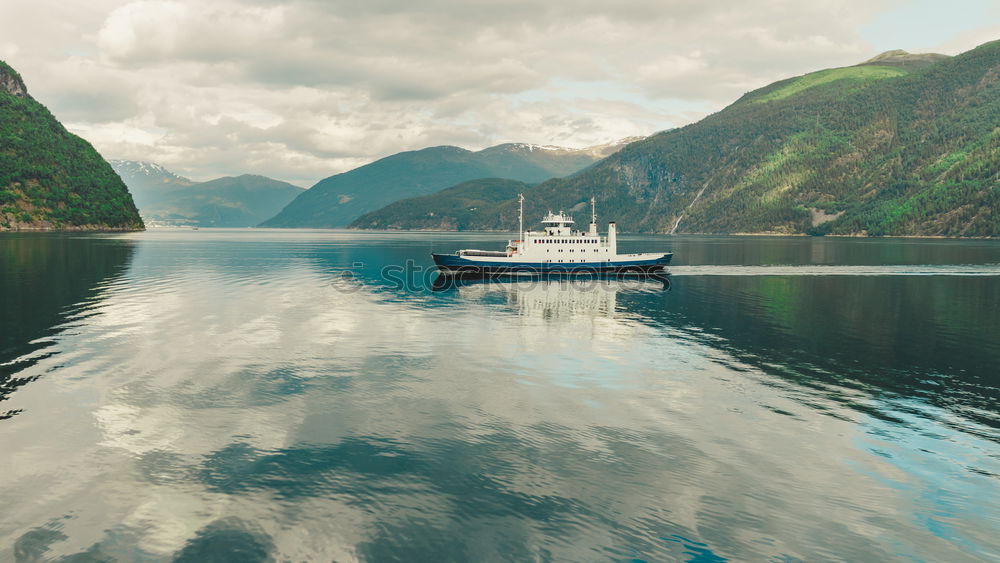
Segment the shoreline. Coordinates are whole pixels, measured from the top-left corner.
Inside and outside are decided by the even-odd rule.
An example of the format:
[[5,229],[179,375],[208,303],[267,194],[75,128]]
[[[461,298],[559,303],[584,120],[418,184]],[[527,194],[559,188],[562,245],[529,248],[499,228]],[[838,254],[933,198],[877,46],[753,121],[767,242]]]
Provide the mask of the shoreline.
[[72,232],[76,233],[83,232],[112,232],[116,233],[135,232],[142,232],[148,230],[144,227],[140,228],[117,228],[102,226],[70,226],[57,228],[45,227],[28,227],[8,228],[0,227],[0,234],[9,233],[63,233]]
[[[756,237],[799,237],[830,238],[883,239],[894,238],[921,239],[968,240],[1000,240],[1000,236],[959,236],[937,235],[879,235],[875,236],[863,234],[827,234],[820,236],[810,235],[805,233],[749,232],[725,233],[701,233],[629,232],[619,232],[619,235],[647,235],[670,236],[708,236],[725,237],[729,236]],[[375,229],[340,227],[328,227],[326,228],[365,232],[417,232],[440,233],[513,233],[507,229],[501,230],[480,229],[474,230],[461,230],[453,229],[449,230],[433,229]],[[323,227],[301,227],[305,229],[314,229]],[[299,228],[297,227],[279,229],[294,230]]]

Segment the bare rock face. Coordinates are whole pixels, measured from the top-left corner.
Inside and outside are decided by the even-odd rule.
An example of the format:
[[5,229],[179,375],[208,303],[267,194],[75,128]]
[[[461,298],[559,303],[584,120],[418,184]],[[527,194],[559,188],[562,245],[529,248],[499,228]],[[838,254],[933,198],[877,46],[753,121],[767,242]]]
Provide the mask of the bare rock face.
[[0,62],[0,90],[20,98],[28,97],[27,90],[19,74],[1,60]]
[[904,50],[898,49],[884,52],[860,64],[863,65],[904,66],[912,66],[916,67],[928,65],[949,58],[949,56],[935,53],[910,53]]

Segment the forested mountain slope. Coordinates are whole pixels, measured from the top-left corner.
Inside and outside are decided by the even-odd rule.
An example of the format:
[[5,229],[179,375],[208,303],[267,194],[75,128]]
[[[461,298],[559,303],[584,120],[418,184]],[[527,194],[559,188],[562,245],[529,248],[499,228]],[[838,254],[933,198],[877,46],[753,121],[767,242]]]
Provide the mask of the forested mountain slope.
[[[487,178],[468,181],[432,194],[397,201],[381,209],[363,215],[350,224],[350,228],[377,229],[439,230],[468,230],[474,223],[477,229],[499,230],[509,229],[517,226],[501,223],[502,214],[498,204],[504,203],[532,187],[528,184],[514,180],[495,178]],[[484,225],[484,220],[491,216],[497,220],[492,224]]]
[[144,227],[132,198],[123,182],[110,166],[87,141],[69,132],[45,107],[30,96],[19,74],[0,60],[0,230],[60,230],[69,229],[100,230],[138,230]]

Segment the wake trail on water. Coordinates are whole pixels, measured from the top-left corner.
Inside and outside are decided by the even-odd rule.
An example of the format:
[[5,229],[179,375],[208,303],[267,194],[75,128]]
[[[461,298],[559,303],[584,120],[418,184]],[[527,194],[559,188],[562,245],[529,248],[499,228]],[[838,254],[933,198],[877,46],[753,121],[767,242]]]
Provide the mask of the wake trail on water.
[[944,265],[935,265],[852,265],[848,266],[838,265],[767,265],[749,266],[731,265],[707,265],[673,266],[667,268],[666,272],[671,275],[680,276],[1000,276],[1000,264]]

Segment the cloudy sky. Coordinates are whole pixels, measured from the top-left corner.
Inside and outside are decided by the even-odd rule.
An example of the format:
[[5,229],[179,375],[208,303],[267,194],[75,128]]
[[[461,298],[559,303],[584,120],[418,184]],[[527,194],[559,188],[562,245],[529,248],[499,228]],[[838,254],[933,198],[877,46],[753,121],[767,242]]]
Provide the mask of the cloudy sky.
[[317,180],[399,151],[448,144],[474,149],[511,141],[581,147],[687,124],[725,106],[743,93],[782,78],[824,68],[854,64],[889,49],[955,54],[1000,36],[1000,3],[995,0],[606,0],[62,0],[4,0],[0,5],[0,56],[23,74],[30,92],[73,131],[92,142],[105,157],[153,161],[197,180],[244,173],[264,174],[308,187]]

